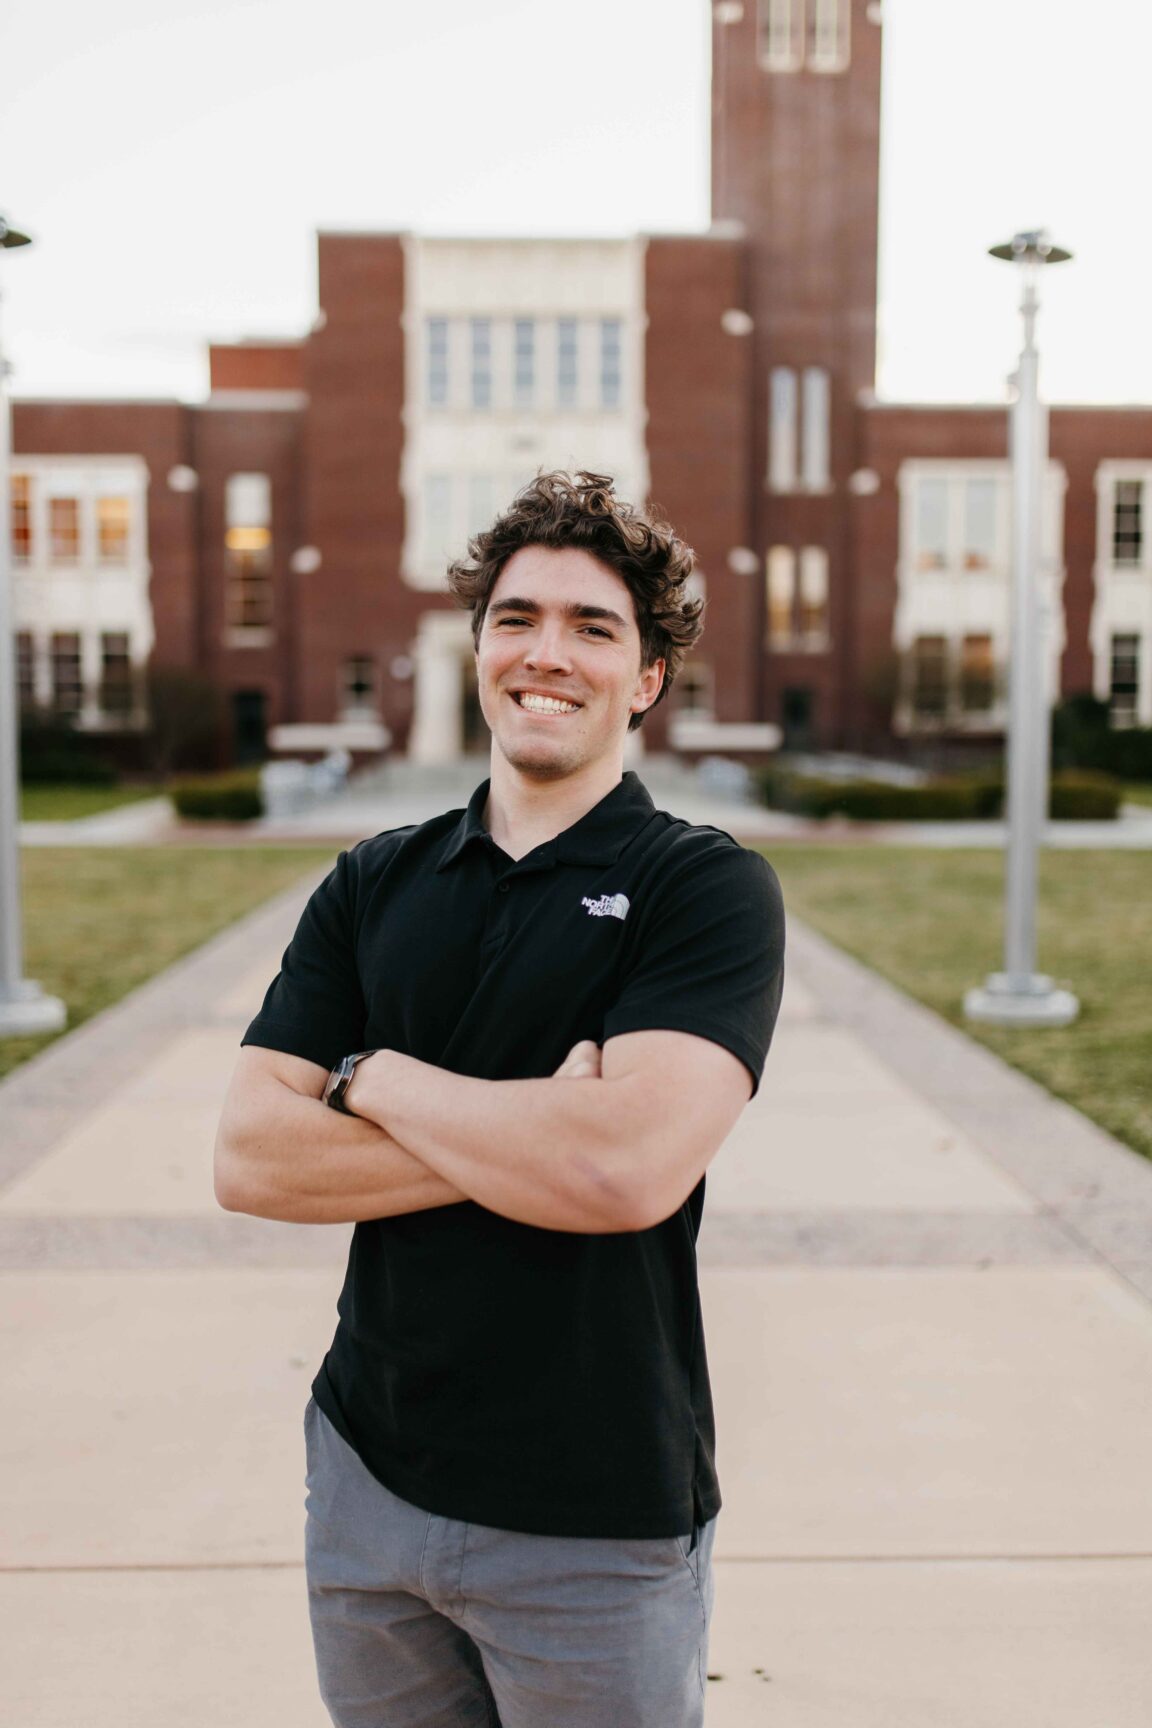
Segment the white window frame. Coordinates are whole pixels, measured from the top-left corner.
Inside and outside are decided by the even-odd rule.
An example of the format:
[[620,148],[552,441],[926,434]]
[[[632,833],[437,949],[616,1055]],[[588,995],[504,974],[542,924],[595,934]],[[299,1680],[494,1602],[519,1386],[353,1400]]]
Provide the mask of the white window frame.
[[[560,411],[577,409],[580,404],[581,360],[581,322],[578,318],[566,316],[556,319],[555,342],[555,406]],[[566,339],[571,335],[570,345]]]
[[793,73],[802,69],[804,53],[804,0],[757,0],[757,52],[760,65],[772,73]]
[[537,386],[537,320],[531,317],[518,317],[513,320],[513,403],[518,408],[530,408],[535,405]]
[[850,62],[850,37],[852,0],[807,0],[808,11],[806,49],[806,65],[812,71],[818,73],[839,73],[846,70]]
[[425,318],[424,395],[426,406],[431,409],[448,408],[451,404],[451,370],[450,365],[451,335],[450,320],[445,316],[434,315]]
[[[1141,662],[1144,657],[1145,644],[1142,634],[1137,628],[1110,630],[1108,640],[1108,700],[1110,724],[1114,729],[1125,729],[1140,725]],[[1135,647],[1130,657],[1134,668],[1134,687],[1131,693],[1131,707],[1122,709],[1116,708],[1116,672],[1118,657],[1116,644],[1121,640],[1131,640]]]
[[797,374],[793,367],[775,366],[770,369],[768,384],[768,486],[773,493],[790,493],[797,490],[798,424],[799,407]]
[[802,372],[801,480],[804,490],[821,493],[830,489],[831,390],[829,373],[825,367],[807,366]]

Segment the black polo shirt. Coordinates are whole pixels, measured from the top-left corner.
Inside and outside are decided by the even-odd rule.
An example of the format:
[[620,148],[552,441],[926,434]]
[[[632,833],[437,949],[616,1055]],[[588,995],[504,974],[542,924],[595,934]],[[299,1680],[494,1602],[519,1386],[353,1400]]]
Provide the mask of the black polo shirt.
[[[516,862],[498,848],[481,823],[489,784],[479,786],[466,809],[368,839],[345,854],[308,902],[281,968],[243,1040],[331,1067],[349,1051],[386,1046],[453,1072],[495,1080],[551,1075],[575,1042],[659,1027],[701,1035],[734,1052],[758,1084],[780,1003],[785,929],[779,883],[767,863],[723,833],[658,812],[636,774],[630,774],[575,825]],[[557,1535],[652,1537],[684,1533],[719,1510],[712,1410],[694,1254],[706,1187],[703,1179],[674,1215],[638,1233],[587,1234],[529,1227],[467,1202],[356,1225],[333,1343],[312,1387],[319,1406],[385,1487],[431,1513],[507,1529]]]

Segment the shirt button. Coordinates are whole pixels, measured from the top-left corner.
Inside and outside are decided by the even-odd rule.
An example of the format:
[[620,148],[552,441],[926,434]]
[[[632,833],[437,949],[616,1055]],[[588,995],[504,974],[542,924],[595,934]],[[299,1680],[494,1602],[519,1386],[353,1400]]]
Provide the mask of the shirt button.
[[501,881],[498,885],[498,891],[501,893],[508,893],[511,885],[506,881]]

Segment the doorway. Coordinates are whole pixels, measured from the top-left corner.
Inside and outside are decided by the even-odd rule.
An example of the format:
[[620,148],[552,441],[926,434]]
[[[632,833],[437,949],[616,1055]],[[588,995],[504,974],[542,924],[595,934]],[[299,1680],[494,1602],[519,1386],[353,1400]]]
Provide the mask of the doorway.
[[266,693],[262,690],[250,689],[232,691],[232,758],[237,767],[262,763],[267,757]]

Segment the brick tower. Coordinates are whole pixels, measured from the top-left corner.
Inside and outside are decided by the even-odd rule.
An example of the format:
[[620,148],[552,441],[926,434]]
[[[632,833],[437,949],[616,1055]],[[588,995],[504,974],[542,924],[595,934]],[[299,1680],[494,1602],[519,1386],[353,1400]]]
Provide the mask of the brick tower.
[[739,224],[745,236],[754,384],[752,521],[763,574],[758,676],[760,718],[782,723],[787,745],[844,745],[851,738],[855,620],[849,558],[853,491],[869,481],[858,476],[858,404],[872,393],[875,378],[881,39],[879,5],[854,0],[720,0],[713,5],[712,208],[713,225]]

